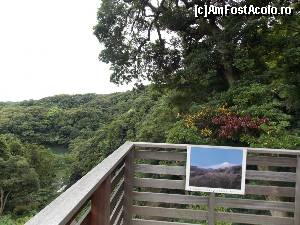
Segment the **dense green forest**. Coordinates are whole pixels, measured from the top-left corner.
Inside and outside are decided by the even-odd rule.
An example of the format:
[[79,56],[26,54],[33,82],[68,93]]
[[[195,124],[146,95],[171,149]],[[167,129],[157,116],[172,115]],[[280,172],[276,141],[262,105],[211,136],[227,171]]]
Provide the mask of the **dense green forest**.
[[[290,1],[281,1],[280,5],[293,6],[294,16],[212,16],[206,19],[202,17],[194,18],[192,10],[197,1],[171,0],[163,0],[154,5],[149,1],[141,1],[103,0],[98,13],[98,23],[95,27],[94,33],[105,48],[100,55],[101,60],[110,64],[113,72],[111,79],[116,83],[136,82],[136,88],[131,91],[106,95],[87,94],[83,95],[60,95],[39,100],[33,100],[16,103],[0,103],[0,224],[10,225],[21,224],[56,197],[63,189],[76,181],[123,143],[127,140],[138,141],[183,143],[300,149],[300,26],[299,5]],[[278,5],[277,1],[241,1],[234,4],[271,4]],[[141,83],[143,79],[148,79],[153,83],[145,87]]]

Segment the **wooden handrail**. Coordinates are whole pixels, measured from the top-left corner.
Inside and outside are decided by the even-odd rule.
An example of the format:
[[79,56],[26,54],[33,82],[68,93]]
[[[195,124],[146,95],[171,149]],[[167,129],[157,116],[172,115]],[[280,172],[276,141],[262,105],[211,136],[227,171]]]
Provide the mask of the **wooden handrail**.
[[67,190],[58,197],[35,216],[29,221],[24,225],[66,225],[76,214],[86,202],[99,187],[106,179],[116,167],[125,157],[129,151],[133,148],[134,144],[131,142],[126,142],[98,165]]
[[[160,143],[140,142],[134,142],[134,146],[136,147],[147,148],[151,148],[176,149],[186,149],[189,144],[178,144],[164,143]],[[275,154],[294,155],[300,155],[300,151],[299,150],[281,149],[260,148],[258,148],[244,147],[248,149],[246,150],[251,153],[266,153]],[[209,145],[199,145],[202,146],[211,146]],[[221,147],[229,147],[227,146],[218,146]]]

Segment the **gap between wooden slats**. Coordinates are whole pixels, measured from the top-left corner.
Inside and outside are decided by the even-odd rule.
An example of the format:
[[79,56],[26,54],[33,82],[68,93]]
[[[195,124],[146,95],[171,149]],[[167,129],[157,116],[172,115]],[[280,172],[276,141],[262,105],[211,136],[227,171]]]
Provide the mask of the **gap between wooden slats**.
[[119,183],[124,176],[124,165],[117,171],[116,172],[113,178],[112,179],[111,183],[112,189],[111,187],[112,191],[113,191]]
[[123,194],[124,190],[124,182],[120,183],[117,189],[113,194],[111,197],[110,204],[111,204],[111,208],[113,209],[120,198],[120,196]]
[[111,225],[119,225],[123,224],[123,217],[122,219],[123,213],[123,207],[122,207],[118,214],[114,223],[111,223]]
[[120,214],[121,211],[122,213],[123,203],[123,197],[121,197],[118,201],[115,207],[113,208],[110,219],[110,224],[114,224],[117,219],[119,214]]

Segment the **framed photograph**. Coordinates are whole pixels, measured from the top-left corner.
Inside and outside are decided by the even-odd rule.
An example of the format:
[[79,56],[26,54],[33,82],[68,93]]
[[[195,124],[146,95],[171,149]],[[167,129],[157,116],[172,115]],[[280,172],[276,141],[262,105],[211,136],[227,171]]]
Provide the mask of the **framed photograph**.
[[239,194],[243,195],[245,192],[245,181],[247,148],[230,147],[208,146],[200,145],[198,146],[188,146],[187,153],[186,176],[186,190],[192,191],[213,192],[218,193]]

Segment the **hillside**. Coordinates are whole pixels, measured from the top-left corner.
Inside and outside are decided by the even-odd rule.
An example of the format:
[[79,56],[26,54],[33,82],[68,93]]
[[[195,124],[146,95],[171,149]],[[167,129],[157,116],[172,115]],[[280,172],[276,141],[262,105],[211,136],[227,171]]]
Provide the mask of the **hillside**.
[[[281,147],[297,149],[300,145],[297,123],[293,123],[297,118],[297,114],[290,114],[277,104],[272,105],[268,104],[273,97],[266,85],[255,83],[250,85],[234,87],[225,92],[221,92],[205,102],[198,98],[188,100],[179,92],[159,89],[154,85],[131,91],[107,95],[99,95],[93,94],[69,96],[65,95],[50,97],[35,101],[27,101],[16,103],[0,103],[0,165],[2,196],[8,199],[3,211],[3,215],[10,215],[20,221],[24,221],[43,207],[60,193],[56,192],[75,182],[127,140],[138,141],[204,144],[242,146]],[[9,179],[12,173],[21,178],[17,182]],[[20,192],[20,182],[29,184]],[[241,105],[236,99],[245,104]],[[10,220],[7,216],[1,217]]]
[[190,171],[190,184],[191,186],[202,187],[219,188],[230,189],[240,189],[241,187],[242,167],[240,166],[233,166],[216,169],[208,169],[200,168],[195,166],[191,166]]

